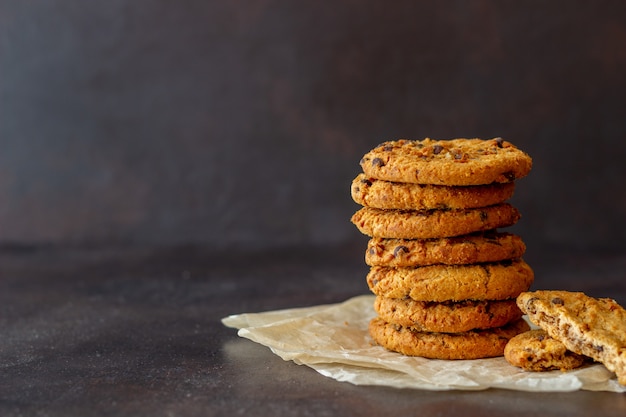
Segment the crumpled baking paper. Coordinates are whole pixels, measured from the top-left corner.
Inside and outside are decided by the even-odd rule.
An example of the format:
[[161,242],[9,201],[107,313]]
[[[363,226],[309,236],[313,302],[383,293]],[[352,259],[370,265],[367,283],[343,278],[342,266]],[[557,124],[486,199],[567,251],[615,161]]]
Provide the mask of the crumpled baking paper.
[[225,326],[238,329],[238,335],[266,346],[283,359],[311,367],[324,376],[358,385],[377,385],[428,390],[479,390],[495,388],[525,391],[559,392],[580,390],[626,392],[626,386],[619,385],[614,374],[598,363],[571,371],[527,372],[508,364],[503,357],[474,360],[436,360],[417,357],[411,357],[388,351],[374,343],[367,330],[369,322],[376,314],[373,308],[374,296],[364,295],[348,299],[343,303],[266,312],[232,315],[221,320]]

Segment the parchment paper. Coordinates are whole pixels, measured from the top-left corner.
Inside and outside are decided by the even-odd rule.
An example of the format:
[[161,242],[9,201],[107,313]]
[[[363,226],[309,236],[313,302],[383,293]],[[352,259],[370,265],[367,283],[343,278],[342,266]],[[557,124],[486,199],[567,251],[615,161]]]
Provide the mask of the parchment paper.
[[367,331],[368,322],[377,314],[373,311],[374,296],[365,295],[352,298],[343,303],[258,313],[232,315],[221,320],[225,326],[238,329],[238,335],[266,346],[283,359],[308,366],[325,376],[359,385],[377,385],[428,390],[480,390],[490,388],[497,388],[526,391],[571,391],[580,390],[626,392],[626,387],[618,384],[616,377],[601,364],[593,364],[573,371],[527,372],[508,364],[503,357],[488,359],[451,361],[410,357],[388,351],[374,344]]

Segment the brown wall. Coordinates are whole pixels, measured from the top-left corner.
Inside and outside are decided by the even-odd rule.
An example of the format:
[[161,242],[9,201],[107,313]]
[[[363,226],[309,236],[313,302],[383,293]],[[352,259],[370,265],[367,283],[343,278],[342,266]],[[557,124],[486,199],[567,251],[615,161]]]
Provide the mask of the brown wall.
[[81,0],[25,1],[0,0],[0,243],[134,243],[274,246],[288,244],[364,241],[348,219],[358,207],[349,198],[349,183],[359,170],[359,157],[380,141],[402,137],[504,137],[534,156],[534,172],[519,182],[514,202],[525,217],[516,228],[531,248],[622,249],[626,246],[626,7],[625,1],[399,1],[214,1],[116,0],[89,2]]

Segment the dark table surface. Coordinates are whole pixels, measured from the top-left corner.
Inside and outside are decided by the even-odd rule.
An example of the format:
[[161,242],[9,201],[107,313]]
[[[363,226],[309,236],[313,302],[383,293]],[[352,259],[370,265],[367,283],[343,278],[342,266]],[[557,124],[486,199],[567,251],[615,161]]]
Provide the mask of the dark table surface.
[[[338,302],[367,292],[361,244],[334,247],[256,251],[225,250],[217,252],[197,247],[159,248],[113,248],[7,247],[0,249],[0,416],[210,416],[263,415],[274,416],[387,415],[470,416],[487,415],[528,416],[626,416],[626,395],[606,392],[535,393],[501,390],[437,392],[352,385],[327,378],[307,367],[287,362],[272,354],[268,348],[238,337],[235,330],[224,327],[219,320],[227,315]],[[625,255],[551,254],[535,255],[535,261],[536,287],[581,290],[597,296],[611,296],[626,305],[626,284],[624,280]]]

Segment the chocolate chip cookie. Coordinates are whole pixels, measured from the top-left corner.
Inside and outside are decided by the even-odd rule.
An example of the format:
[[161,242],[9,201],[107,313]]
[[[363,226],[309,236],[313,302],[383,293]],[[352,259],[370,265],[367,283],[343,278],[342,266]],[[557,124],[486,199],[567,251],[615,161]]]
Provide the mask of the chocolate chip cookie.
[[550,337],[545,330],[537,329],[522,333],[512,338],[507,344],[504,350],[504,358],[512,365],[530,371],[543,371],[558,370],[565,371],[577,368],[589,361],[589,358],[567,350],[564,344]]
[[466,264],[496,262],[503,260],[519,258],[525,253],[526,246],[521,237],[510,233],[498,232],[492,230],[458,237],[451,237],[435,239],[397,239],[373,238],[369,240],[365,254],[366,265],[375,266],[406,267],[423,266],[437,264]]
[[369,332],[375,342],[388,350],[411,356],[417,356],[434,359],[460,360],[467,359],[476,359],[502,356],[505,346],[510,339],[518,334],[530,330],[528,325],[522,318],[502,327],[482,330],[475,330],[459,333],[442,333],[424,332],[390,323],[377,316],[369,323]]
[[519,211],[507,202],[496,205],[472,209],[428,210],[419,211],[411,210],[387,210],[365,207],[359,210],[352,216],[351,221],[363,234],[373,237],[407,239],[424,239],[459,236],[476,232],[510,226],[516,223],[521,217]]
[[522,259],[497,263],[464,265],[439,265],[410,268],[371,267],[366,279],[370,289],[375,295],[392,298],[410,298],[417,301],[433,301],[437,302],[471,300],[502,300],[517,297],[520,293],[528,290],[534,279],[533,270]]
[[414,210],[470,208],[483,207],[502,203],[512,197],[515,187],[514,181],[509,183],[459,187],[392,182],[374,179],[361,173],[353,181],[351,187],[351,195],[354,201],[362,206],[383,209],[410,209]]
[[510,322],[521,318],[522,314],[514,299],[502,300],[466,300],[458,302],[427,302],[408,299],[397,299],[377,296],[375,300],[374,309],[383,320],[406,327],[410,327],[416,330],[428,332],[457,333],[478,329],[485,329],[503,326]]
[[384,142],[364,155],[360,162],[363,172],[369,177],[388,181],[409,183],[459,186],[478,185],[496,183],[507,183],[526,176],[532,168],[532,158],[509,142],[499,138],[487,140],[462,138],[449,140],[434,140],[427,138],[423,140],[409,140],[405,139]]

